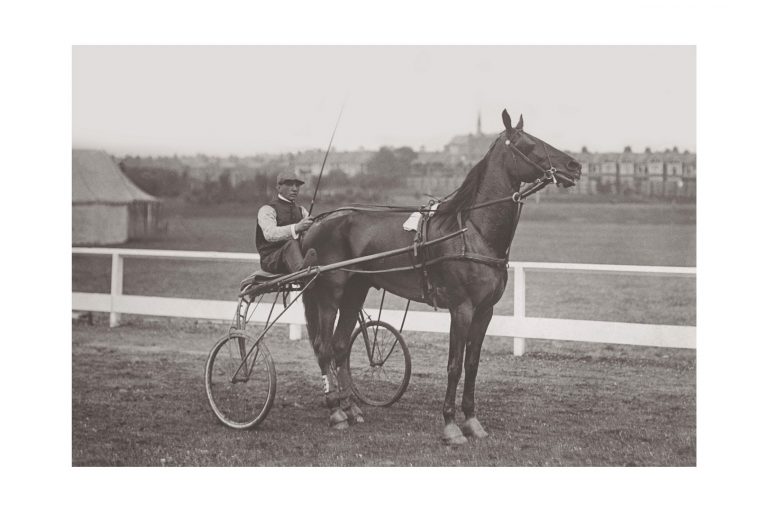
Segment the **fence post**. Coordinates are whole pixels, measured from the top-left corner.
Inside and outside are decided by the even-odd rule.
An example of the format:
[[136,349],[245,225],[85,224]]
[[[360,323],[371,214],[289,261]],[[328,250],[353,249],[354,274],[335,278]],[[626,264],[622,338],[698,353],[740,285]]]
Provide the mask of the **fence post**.
[[[289,339],[293,341],[301,340],[302,332],[302,324],[289,324]],[[293,301],[297,297],[298,293],[296,292],[290,292],[289,297],[289,301]]]
[[121,317],[120,313],[115,311],[116,307],[116,300],[118,296],[122,295],[123,289],[123,256],[118,253],[113,253],[112,256],[111,281],[111,289],[110,293],[111,297],[110,314],[110,319],[109,323],[110,327],[117,327],[120,323]]
[[[521,324],[525,316],[525,311],[526,307],[525,300],[525,270],[522,265],[518,264],[514,266],[514,301],[513,305],[514,309],[514,316]],[[513,339],[513,356],[522,356],[525,352],[525,346],[526,342],[525,338],[515,336]]]

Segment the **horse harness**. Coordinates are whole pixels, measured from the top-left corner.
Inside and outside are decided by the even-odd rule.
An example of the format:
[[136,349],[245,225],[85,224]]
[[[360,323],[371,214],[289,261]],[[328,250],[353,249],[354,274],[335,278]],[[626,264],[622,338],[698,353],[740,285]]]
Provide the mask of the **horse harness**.
[[[457,212],[457,222],[461,233],[462,243],[460,254],[444,256],[429,260],[428,255],[429,250],[424,244],[428,241],[427,237],[429,221],[432,217],[432,209],[434,201],[430,202],[427,215],[423,214],[414,238],[412,257],[412,269],[421,269],[422,299],[436,309],[436,292],[429,274],[429,267],[436,263],[450,259],[466,260],[497,267],[506,268],[512,241],[516,231],[522,211],[524,199],[552,183],[557,184],[556,169],[552,164],[549,155],[544,145],[545,154],[550,168],[546,169],[534,162],[518,148],[507,138],[504,144],[516,153],[515,157],[520,158],[543,174],[521,192],[516,192],[509,196],[477,204]],[[466,231],[461,213],[507,201],[513,201],[517,206],[509,245],[506,249],[504,258],[498,258],[476,253],[468,252],[467,248]]]
[[[452,259],[470,261],[500,268],[507,268],[511,244],[517,228],[524,204],[523,200],[553,182],[549,176],[538,179],[522,192],[516,192],[512,195],[478,204],[460,211],[456,215],[462,242],[460,252],[456,254],[442,256],[429,260],[429,247],[424,246],[428,241],[427,233],[431,215],[422,215],[415,237],[411,254],[412,268],[421,270],[422,292],[422,299],[436,309],[436,292],[429,274],[429,267],[437,263]],[[510,239],[510,243],[507,247],[503,258],[494,257],[468,251],[465,224],[461,214],[467,211],[480,208],[507,201],[513,201],[516,205],[515,216]]]
[[[384,273],[411,270],[420,270],[422,289],[422,300],[436,309],[436,292],[429,274],[429,267],[445,260],[464,260],[502,268],[506,268],[511,245],[521,216],[524,199],[537,192],[550,184],[557,184],[556,168],[552,164],[545,146],[545,151],[549,167],[546,169],[529,158],[507,138],[505,142],[506,146],[514,151],[517,156],[543,174],[522,191],[517,191],[508,196],[483,202],[463,209],[457,212],[458,231],[448,236],[461,235],[462,245],[459,253],[429,259],[428,227],[433,213],[433,206],[441,201],[431,201],[426,208],[415,210],[422,213],[410,253],[411,265],[380,270],[342,269],[351,272],[365,274]],[[466,230],[462,216],[465,212],[512,200],[517,205],[510,243],[506,249],[504,258],[498,258],[470,252],[467,249]],[[345,207],[334,210],[379,211],[373,208]],[[397,208],[384,206],[392,211],[398,211]],[[413,213],[414,209],[402,209]]]

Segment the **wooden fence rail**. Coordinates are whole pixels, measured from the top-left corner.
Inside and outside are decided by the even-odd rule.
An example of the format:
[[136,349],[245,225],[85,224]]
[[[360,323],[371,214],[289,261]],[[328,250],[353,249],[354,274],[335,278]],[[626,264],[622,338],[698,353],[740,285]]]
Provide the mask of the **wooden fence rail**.
[[[692,267],[674,267],[528,262],[509,262],[508,268],[514,272],[513,299],[513,316],[494,315],[487,332],[490,335],[513,337],[513,354],[522,355],[525,350],[525,338],[534,338],[677,348],[696,348],[696,326],[682,326],[528,317],[525,312],[526,285],[525,278],[527,269],[536,270],[591,272],[609,272],[671,275],[696,277],[696,269]],[[209,261],[258,261],[258,254],[243,253],[156,250],[111,248],[72,248],[72,254],[112,256],[111,289],[109,294],[72,292],[72,311],[106,312],[110,314],[110,326],[119,326],[121,314],[164,316],[213,320],[228,320],[233,318],[235,305],[232,301],[154,297],[123,294],[123,264],[125,258],[136,257],[144,258],[187,259]],[[409,311],[402,330],[441,333],[449,332],[449,314],[442,312]],[[301,326],[305,323],[302,305],[299,301],[279,319],[279,323],[290,324],[290,339],[298,339],[301,334]],[[380,319],[400,326],[404,311],[384,310]],[[266,310],[257,310],[252,319],[257,321],[266,319]]]

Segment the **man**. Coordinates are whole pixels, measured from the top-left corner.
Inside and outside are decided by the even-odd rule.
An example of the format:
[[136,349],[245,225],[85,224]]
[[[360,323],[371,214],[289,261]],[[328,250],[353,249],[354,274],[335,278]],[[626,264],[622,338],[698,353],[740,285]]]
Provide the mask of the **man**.
[[302,255],[299,240],[299,235],[309,229],[313,222],[307,210],[295,203],[300,188],[305,182],[292,172],[280,172],[277,178],[277,196],[274,200],[260,208],[258,212],[256,234],[256,244],[261,260],[261,266],[263,270],[277,274],[283,274],[295,272],[314,264],[316,260],[316,253],[314,249],[310,249],[306,256]]

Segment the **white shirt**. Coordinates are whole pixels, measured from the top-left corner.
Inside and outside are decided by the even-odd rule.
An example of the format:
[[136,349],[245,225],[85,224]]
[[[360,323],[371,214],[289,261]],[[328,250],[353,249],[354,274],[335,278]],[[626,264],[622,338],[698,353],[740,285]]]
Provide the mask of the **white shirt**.
[[[277,225],[277,215],[275,209],[269,205],[264,205],[258,210],[257,220],[258,224],[261,228],[265,238],[269,242],[276,242],[294,239],[298,239],[298,234],[295,230],[295,224],[280,226]],[[303,219],[310,215],[305,208],[300,207]],[[278,199],[289,203],[291,202],[278,193]]]

